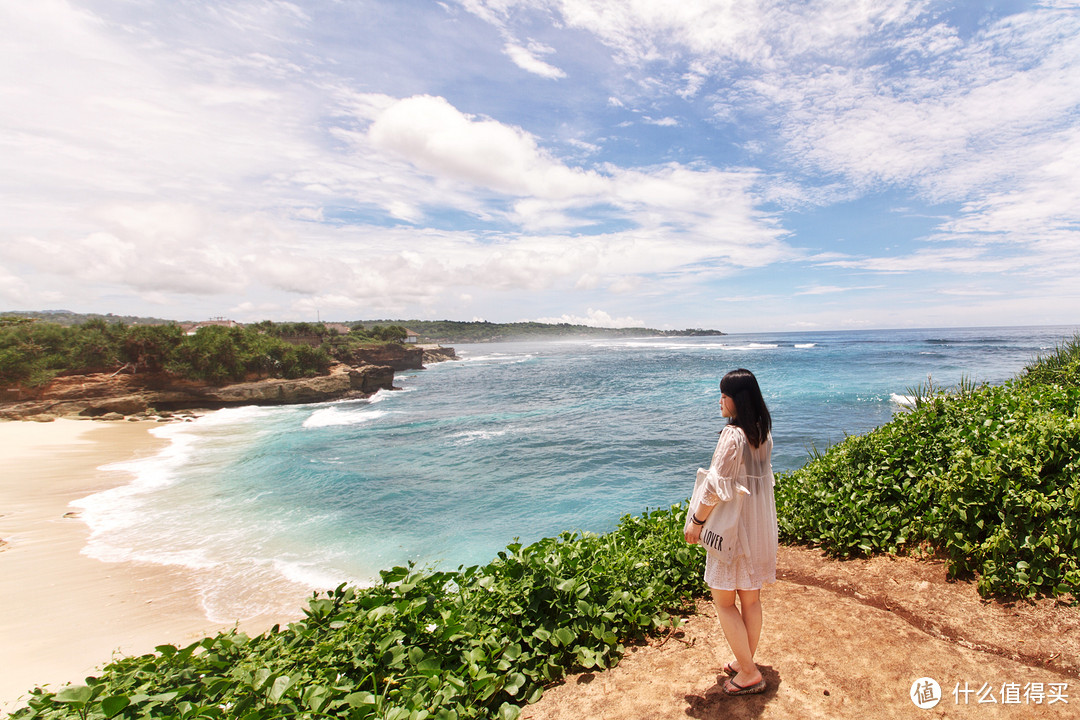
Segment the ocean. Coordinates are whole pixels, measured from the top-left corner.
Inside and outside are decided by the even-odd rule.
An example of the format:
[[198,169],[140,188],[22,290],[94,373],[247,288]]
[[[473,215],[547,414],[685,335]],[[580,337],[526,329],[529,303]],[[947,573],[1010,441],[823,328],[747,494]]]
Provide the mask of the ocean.
[[163,425],[151,431],[170,442],[159,455],[107,466],[130,482],[76,502],[92,531],[84,553],[105,562],[130,561],[180,565],[193,571],[208,619],[223,623],[264,613],[295,613],[298,596],[347,582],[362,585],[378,578],[378,570],[408,563],[447,568],[486,563],[515,538],[525,543],[566,531],[607,532],[622,516],[679,503],[692,491],[696,467],[707,465],[721,426],[718,379],[729,370],[745,366],[757,375],[774,420],[774,469],[779,472],[802,466],[810,452],[879,426],[903,409],[912,389],[929,381],[946,388],[964,379],[1000,384],[1077,332],[1071,327],[994,328],[738,334],[716,337],[549,341],[455,346],[460,359],[397,375],[395,391],[382,391],[366,400],[279,407],[245,407],[212,412],[194,422]]

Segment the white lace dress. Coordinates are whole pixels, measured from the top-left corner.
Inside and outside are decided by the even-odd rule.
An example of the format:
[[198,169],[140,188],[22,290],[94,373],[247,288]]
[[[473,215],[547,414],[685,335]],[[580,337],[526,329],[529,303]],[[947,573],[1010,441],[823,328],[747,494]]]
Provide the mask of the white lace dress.
[[739,504],[737,541],[732,562],[724,562],[710,552],[707,557],[704,579],[709,588],[725,590],[759,590],[764,584],[775,582],[778,536],[774,492],[774,478],[771,465],[772,434],[757,449],[752,446],[741,428],[728,424],[722,431],[711,462],[700,505],[712,506],[720,502]]

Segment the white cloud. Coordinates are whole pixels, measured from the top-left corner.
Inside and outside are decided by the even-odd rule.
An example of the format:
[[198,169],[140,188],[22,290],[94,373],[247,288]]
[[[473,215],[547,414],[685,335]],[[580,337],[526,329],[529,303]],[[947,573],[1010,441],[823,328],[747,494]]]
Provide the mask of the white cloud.
[[1013,17],[984,31],[966,45],[942,47],[938,63],[897,73],[882,65],[807,73],[765,76],[756,88],[765,98],[785,109],[784,129],[792,156],[827,172],[841,173],[858,184],[872,186],[880,182],[912,184],[936,201],[962,199],[990,184],[1015,179],[1032,142],[1069,121],[1080,100],[1080,87],[1074,80],[1080,69],[1080,19],[1031,14]]
[[825,285],[816,285],[801,289],[794,295],[826,295],[867,290],[881,289],[883,286],[879,285],[867,286],[847,286]]
[[527,10],[551,12],[570,27],[590,31],[627,63],[648,63],[685,53],[695,59],[699,67],[715,67],[729,62],[752,63],[767,67],[776,63],[778,54],[798,55],[858,41],[875,30],[900,24],[915,17],[929,3],[909,0],[870,0],[854,3],[847,0],[828,0],[812,3],[791,3],[784,0],[684,0],[678,3],[618,2],[611,0],[468,0],[462,4],[473,13],[506,29],[512,22],[515,12],[524,15]]
[[960,287],[958,288],[943,288],[937,291],[943,295],[965,297],[999,297],[1005,295],[1004,291],[972,287]]
[[596,192],[603,183],[596,173],[567,167],[539,148],[534,138],[523,130],[488,119],[477,119],[461,113],[442,97],[416,96],[400,100],[384,110],[371,126],[369,133],[372,141],[379,148],[396,152],[419,168],[445,178],[462,181],[510,195],[531,195],[543,198],[561,198]]
[[30,301],[33,296],[30,290],[29,284],[0,264],[0,298],[16,307],[25,307]]
[[553,52],[551,48],[531,43],[528,48],[512,43],[507,43],[504,48],[505,53],[521,69],[548,79],[557,79],[566,77],[566,73],[538,58],[536,54]]
[[680,124],[678,120],[672,117],[665,117],[656,119],[646,116],[642,119],[648,124],[664,127],[676,127]]
[[629,316],[621,317],[613,317],[606,311],[589,308],[584,316],[571,314],[567,314],[557,317],[536,318],[536,322],[555,324],[567,324],[606,328],[621,328],[644,327],[645,325],[642,321]]
[[708,78],[708,72],[701,68],[699,68],[691,72],[686,73],[681,77],[685,85],[676,93],[685,100],[689,100],[698,94]]

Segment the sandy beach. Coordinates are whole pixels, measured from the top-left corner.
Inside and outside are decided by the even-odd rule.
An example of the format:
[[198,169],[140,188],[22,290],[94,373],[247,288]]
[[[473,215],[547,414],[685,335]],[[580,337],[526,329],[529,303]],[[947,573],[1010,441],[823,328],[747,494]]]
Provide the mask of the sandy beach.
[[[14,710],[34,686],[59,687],[68,682],[78,683],[116,655],[145,654],[160,644],[187,644],[235,625],[210,622],[201,608],[192,574],[179,567],[125,563],[103,563],[80,554],[90,531],[68,503],[131,481],[126,472],[99,470],[102,465],[156,454],[165,442],[148,432],[157,423],[59,420],[50,423],[0,422],[0,445],[4,468],[0,480],[0,669],[0,713]],[[239,623],[251,635],[294,618],[254,617]],[[297,596],[297,617],[304,597]]]

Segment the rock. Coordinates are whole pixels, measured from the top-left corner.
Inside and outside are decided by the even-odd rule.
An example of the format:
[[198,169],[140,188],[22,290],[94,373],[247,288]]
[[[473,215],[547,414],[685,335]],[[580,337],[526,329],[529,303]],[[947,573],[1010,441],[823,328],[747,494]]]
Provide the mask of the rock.
[[94,420],[107,421],[113,421],[124,420],[125,416],[119,413],[115,412],[110,412],[100,415],[94,416]]
[[349,371],[296,380],[271,380],[248,383],[242,383],[204,390],[200,395],[203,400],[212,404],[233,405],[267,405],[309,403],[335,399],[352,390]]
[[453,347],[431,346],[423,346],[423,363],[428,364],[455,360],[459,359]]
[[370,394],[382,389],[393,389],[394,372],[393,368],[389,366],[368,365],[350,371],[349,376],[352,389],[361,392]]
[[391,388],[394,369],[388,365],[365,366],[356,370],[348,365],[337,364],[325,375],[299,379],[268,379],[217,386],[198,381],[176,378],[163,373],[116,376],[103,375],[69,376],[59,378],[38,393],[35,399],[0,404],[0,418],[15,419],[50,416],[68,416],[80,419],[119,419],[129,416],[166,419],[175,416],[168,411],[195,409],[204,411],[239,405],[276,405],[320,402],[372,394],[381,388]]
[[79,414],[92,417],[110,413],[118,413],[122,415],[130,415],[143,412],[148,409],[149,404],[145,395],[126,395],[118,397],[111,397],[92,400],[87,405]]
[[53,422],[57,419],[55,415],[43,413],[41,414],[33,415],[26,418],[28,420],[36,422]]
[[358,366],[365,365],[390,366],[393,370],[398,371],[413,369],[423,369],[424,353],[421,347],[411,347],[391,343],[382,345],[353,349],[350,360],[352,364]]

